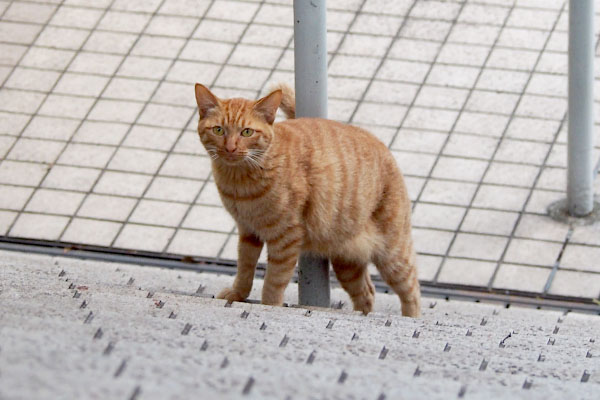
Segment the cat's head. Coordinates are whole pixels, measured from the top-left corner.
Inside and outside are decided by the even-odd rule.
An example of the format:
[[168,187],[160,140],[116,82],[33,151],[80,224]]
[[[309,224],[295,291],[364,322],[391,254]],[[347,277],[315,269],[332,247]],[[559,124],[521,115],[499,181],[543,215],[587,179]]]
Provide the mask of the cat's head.
[[255,167],[261,165],[262,157],[269,147],[274,136],[273,125],[276,113],[282,98],[282,90],[277,90],[256,101],[238,98],[228,99],[219,99],[204,86],[197,83],[195,87],[195,93],[200,115],[198,126],[198,132],[202,143],[213,160],[228,165]]

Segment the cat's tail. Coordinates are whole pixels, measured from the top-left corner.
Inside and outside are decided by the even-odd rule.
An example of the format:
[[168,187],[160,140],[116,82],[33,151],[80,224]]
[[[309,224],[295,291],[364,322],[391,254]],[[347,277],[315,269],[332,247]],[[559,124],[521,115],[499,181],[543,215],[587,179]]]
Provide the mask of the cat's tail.
[[288,85],[284,83],[279,83],[271,86],[271,91],[281,90],[283,94],[282,100],[279,107],[284,113],[287,119],[295,119],[295,93],[293,89]]

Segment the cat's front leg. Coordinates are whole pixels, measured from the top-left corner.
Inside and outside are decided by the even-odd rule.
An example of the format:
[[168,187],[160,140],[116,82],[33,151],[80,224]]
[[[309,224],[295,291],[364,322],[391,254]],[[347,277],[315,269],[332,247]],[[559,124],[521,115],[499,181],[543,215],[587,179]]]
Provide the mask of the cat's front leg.
[[238,227],[240,233],[238,245],[238,258],[237,273],[232,287],[224,288],[216,297],[220,299],[225,299],[229,301],[244,301],[250,293],[252,286],[257,262],[263,247],[263,243],[256,235],[244,231]]
[[282,305],[284,292],[292,277],[298,258],[303,238],[303,234],[302,229],[298,226],[287,227],[282,233],[272,240],[267,241],[268,259],[267,271],[266,271],[262,293],[262,303],[272,305]]

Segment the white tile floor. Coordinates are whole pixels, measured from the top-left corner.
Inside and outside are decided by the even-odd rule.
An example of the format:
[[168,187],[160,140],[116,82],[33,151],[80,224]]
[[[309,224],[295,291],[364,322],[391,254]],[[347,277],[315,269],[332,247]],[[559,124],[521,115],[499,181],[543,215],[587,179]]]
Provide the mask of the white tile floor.
[[[210,86],[219,96],[259,97],[276,81],[293,82],[293,22],[291,2],[240,0],[66,1],[0,0],[0,235],[229,259],[235,258],[236,236],[231,218],[222,209],[210,171],[210,163],[195,135],[196,111],[191,88],[196,81]],[[567,1],[404,0],[400,1],[328,0],[329,117],[365,127],[389,145],[404,172],[414,207],[414,232],[424,281],[596,298],[600,297],[600,232],[598,227],[568,227],[545,217],[547,205],[565,196]]]

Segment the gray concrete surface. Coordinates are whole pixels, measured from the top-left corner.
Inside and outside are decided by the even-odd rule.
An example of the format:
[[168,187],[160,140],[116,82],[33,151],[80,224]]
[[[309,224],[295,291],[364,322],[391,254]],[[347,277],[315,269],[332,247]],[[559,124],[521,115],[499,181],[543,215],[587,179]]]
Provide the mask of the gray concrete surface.
[[[292,284],[285,295],[291,307],[271,307],[248,303],[228,304],[210,296],[232,280],[229,276],[0,251],[0,399],[175,399],[190,398],[213,399],[515,399],[597,399],[600,392],[600,320],[598,316],[464,302],[424,299],[422,319],[403,318],[399,313],[399,301],[393,296],[377,293],[375,312],[366,317],[348,310],[348,297],[339,288],[332,289],[332,301],[343,303],[341,310],[309,309],[292,306],[298,291]],[[262,281],[257,280],[250,298],[257,299]]]

